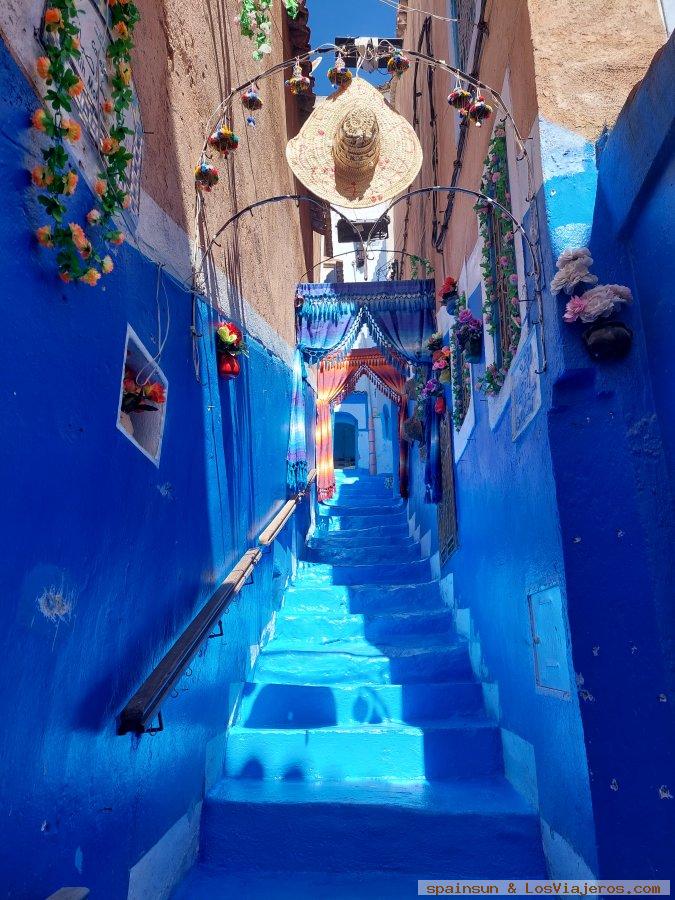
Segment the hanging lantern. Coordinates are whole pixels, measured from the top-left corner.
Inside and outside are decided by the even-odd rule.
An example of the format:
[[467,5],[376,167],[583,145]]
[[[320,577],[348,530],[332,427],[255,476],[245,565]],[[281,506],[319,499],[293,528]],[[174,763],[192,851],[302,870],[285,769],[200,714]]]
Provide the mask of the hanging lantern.
[[217,169],[208,162],[204,161],[195,168],[195,185],[198,190],[209,192],[218,183],[219,177]]
[[403,54],[399,52],[395,52],[389,59],[387,63],[387,69],[390,74],[400,77],[405,72],[409,69],[410,63],[409,59]]
[[228,126],[222,125],[212,133],[208,139],[208,144],[220,153],[227,158],[229,152],[237,149],[239,143],[239,139],[235,133]]
[[458,84],[447,97],[447,103],[465,115],[472,101],[472,94]]
[[309,92],[311,88],[311,79],[307,76],[303,74],[299,60],[296,60],[293,70],[292,77],[285,82],[293,96]]
[[347,68],[342,55],[338,53],[335,65],[328,70],[327,76],[330,82],[338,89],[348,87],[352,81],[352,72]]
[[240,374],[241,368],[236,355],[226,352],[218,353],[218,375],[225,378],[235,378]]
[[[263,107],[263,103],[256,89],[251,87],[241,95],[242,106],[251,113],[259,110]],[[257,124],[254,116],[251,114],[246,117],[246,124],[253,127]]]
[[485,102],[485,98],[479,93],[471,103],[468,109],[468,114],[471,120],[475,122],[476,126],[480,128],[482,121],[483,121],[489,118],[492,112],[492,107]]

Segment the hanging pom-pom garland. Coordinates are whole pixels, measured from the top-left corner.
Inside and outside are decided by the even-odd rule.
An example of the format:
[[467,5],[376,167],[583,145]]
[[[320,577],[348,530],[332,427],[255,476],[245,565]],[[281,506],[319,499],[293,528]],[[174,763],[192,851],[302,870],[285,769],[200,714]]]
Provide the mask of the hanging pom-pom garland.
[[239,139],[235,133],[228,126],[222,125],[212,133],[208,139],[208,144],[220,153],[227,158],[229,152],[237,149],[239,143]]
[[492,107],[485,102],[485,98],[480,94],[477,94],[475,98],[471,103],[468,110],[468,114],[471,120],[475,122],[476,126],[480,128],[482,121],[483,121],[489,118],[492,112]]
[[246,118],[246,124],[252,127],[256,126],[256,121],[252,113],[262,109],[263,103],[257,90],[253,88],[250,88],[241,95],[242,106],[250,113]]
[[195,184],[197,189],[202,191],[209,192],[218,183],[219,177],[217,169],[208,162],[204,161],[195,168]]
[[296,60],[293,70],[292,77],[285,82],[293,96],[309,92],[311,87],[311,79],[307,76],[303,74],[299,60]]
[[338,89],[348,87],[352,81],[352,72],[347,68],[342,55],[338,53],[335,65],[328,70],[327,76],[330,82]]
[[409,69],[410,62],[407,56],[399,52],[395,52],[389,59],[387,63],[387,69],[389,73],[398,77],[399,77]]

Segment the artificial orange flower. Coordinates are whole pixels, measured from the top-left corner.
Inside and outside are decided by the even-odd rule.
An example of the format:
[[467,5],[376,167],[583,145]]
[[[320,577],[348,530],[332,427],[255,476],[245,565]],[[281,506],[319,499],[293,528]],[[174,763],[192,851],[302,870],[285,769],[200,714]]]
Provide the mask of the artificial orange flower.
[[120,231],[113,234],[110,238],[110,242],[114,245],[120,245],[124,242],[125,238],[124,233]]
[[101,140],[101,152],[105,155],[111,155],[115,153],[119,148],[119,143],[117,140],[110,137],[106,137]]
[[79,178],[76,172],[70,170],[66,177],[64,189],[64,194],[71,196],[75,192]]
[[50,7],[46,9],[44,17],[45,24],[48,30],[55,30],[61,27],[63,20],[61,11],[58,8]]
[[81,126],[74,119],[64,119],[62,123],[62,128],[66,130],[66,139],[72,142],[76,142],[80,140],[81,136]]
[[100,178],[95,181],[94,186],[94,191],[98,196],[103,197],[107,190],[107,182]]
[[166,399],[163,385],[157,381],[144,386],[143,393],[145,397],[153,402],[160,404],[164,403]]
[[114,106],[112,100],[108,99],[103,101],[102,106],[103,112],[106,114],[111,114],[114,110]]
[[37,108],[34,112],[31,119],[33,127],[34,127],[39,131],[44,132],[46,129],[45,124],[48,119],[48,115],[46,111],[41,108]]
[[69,225],[72,241],[79,250],[87,241],[86,235],[82,227],[77,223],[70,222]]
[[72,281],[72,277],[70,273],[69,272],[64,270],[59,272],[59,278],[65,283],[69,283]]
[[36,62],[36,69],[39,76],[43,79],[48,79],[50,74],[50,61],[48,57],[44,56],[39,56]]
[[42,188],[52,184],[54,179],[53,172],[44,166],[35,166],[31,173],[32,180],[35,185]]
[[82,92],[84,88],[84,84],[82,80],[78,78],[78,81],[71,86],[68,90],[68,92],[71,97],[75,97],[79,96]]
[[129,32],[126,24],[122,20],[114,26],[113,30],[119,38],[123,39],[127,37]]
[[81,48],[81,44],[79,36],[73,36],[70,41],[71,49],[74,51],[79,51]]
[[131,66],[126,62],[121,62],[118,66],[118,73],[124,84],[128,86],[131,82],[132,74],[131,70]]
[[131,197],[128,193],[124,195],[122,202],[122,206],[124,209],[128,209],[131,205],[132,199]]
[[112,258],[107,254],[102,260],[101,266],[104,274],[108,274],[113,271],[114,267]]
[[80,276],[79,280],[93,287],[96,286],[101,277],[101,273],[96,269],[92,267],[87,270],[84,275]]
[[54,246],[51,228],[49,225],[44,225],[37,229],[35,233],[38,242],[42,247],[51,248]]
[[86,215],[86,219],[90,225],[97,225],[101,218],[101,212],[97,209],[91,209]]

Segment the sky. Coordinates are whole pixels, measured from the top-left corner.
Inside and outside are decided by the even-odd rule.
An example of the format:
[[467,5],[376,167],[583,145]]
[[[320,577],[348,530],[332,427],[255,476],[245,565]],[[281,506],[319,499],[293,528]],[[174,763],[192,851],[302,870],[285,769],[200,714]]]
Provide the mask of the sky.
[[[314,48],[324,43],[333,43],[336,36],[371,36],[387,38],[395,37],[396,10],[378,0],[306,0],[309,13],[309,25],[311,29],[311,43]],[[328,92],[332,89],[329,83],[322,84],[330,59],[324,56],[324,62],[317,74],[317,93]],[[386,71],[374,75],[372,79],[375,84],[386,81]]]

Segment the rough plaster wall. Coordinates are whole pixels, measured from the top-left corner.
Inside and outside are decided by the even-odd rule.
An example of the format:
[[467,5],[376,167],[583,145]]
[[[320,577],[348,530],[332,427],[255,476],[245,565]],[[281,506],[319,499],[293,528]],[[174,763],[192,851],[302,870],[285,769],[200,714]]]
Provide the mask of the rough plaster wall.
[[[519,131],[524,135],[529,135],[537,110],[532,54],[525,51],[531,46],[527,0],[488,0],[485,16],[489,31],[483,46],[479,78],[501,92],[506,72],[510,72],[513,112]],[[458,278],[462,262],[470,253],[478,236],[473,198],[457,194],[451,223],[442,255],[431,244],[431,197],[413,199],[407,245],[408,252],[428,257],[435,268],[435,275],[438,285],[448,273]],[[437,70],[435,78],[435,107],[438,121],[439,161],[438,185],[450,185],[456,153],[456,111],[447,104],[447,95],[454,86],[454,78]],[[494,119],[480,129],[471,126],[465,146],[458,186],[478,189]],[[418,100],[419,134],[425,156],[424,166],[413,187],[429,186],[434,183],[431,168],[432,139],[425,67],[421,65],[417,89],[423,93]],[[434,57],[452,61],[452,52],[449,46],[450,25],[434,20],[432,27]],[[406,47],[417,49],[419,35],[425,16],[411,10],[403,20],[403,38]],[[396,100],[397,108],[412,120],[413,68],[397,87]],[[396,221],[396,246],[399,250],[403,244],[402,230],[405,205],[401,203]],[[425,8],[440,15],[447,15],[446,3],[442,0],[429,0]],[[446,203],[444,194],[438,197],[438,218],[441,223]]]
[[[134,76],[142,111],[145,131],[143,189],[192,237],[194,214],[194,168],[199,158],[209,117],[224,97],[240,84],[289,55],[279,0],[274,3],[272,38],[273,53],[260,64],[251,59],[252,43],[238,34],[235,18],[239,3],[228,0],[138,0],[142,18],[135,33]],[[294,286],[309,264],[305,258],[298,209],[287,203],[266,207],[231,230],[214,253],[215,263],[223,269],[236,288],[290,345],[294,339]],[[264,108],[257,115],[257,128],[246,127],[239,97],[234,99],[232,124],[240,139],[240,146],[227,162],[220,158],[213,160],[221,176],[219,185],[206,197],[206,216],[203,234],[211,236],[234,211],[265,197],[296,192],[295,181],[285,161],[285,143],[298,124],[292,97],[287,114],[283,74],[278,74],[260,83]]]
[[540,113],[547,119],[593,140],[597,139],[605,125],[612,126],[632,89],[643,77],[653,56],[665,40],[666,36],[658,0],[559,0],[554,5],[548,0],[529,0],[533,50]]

